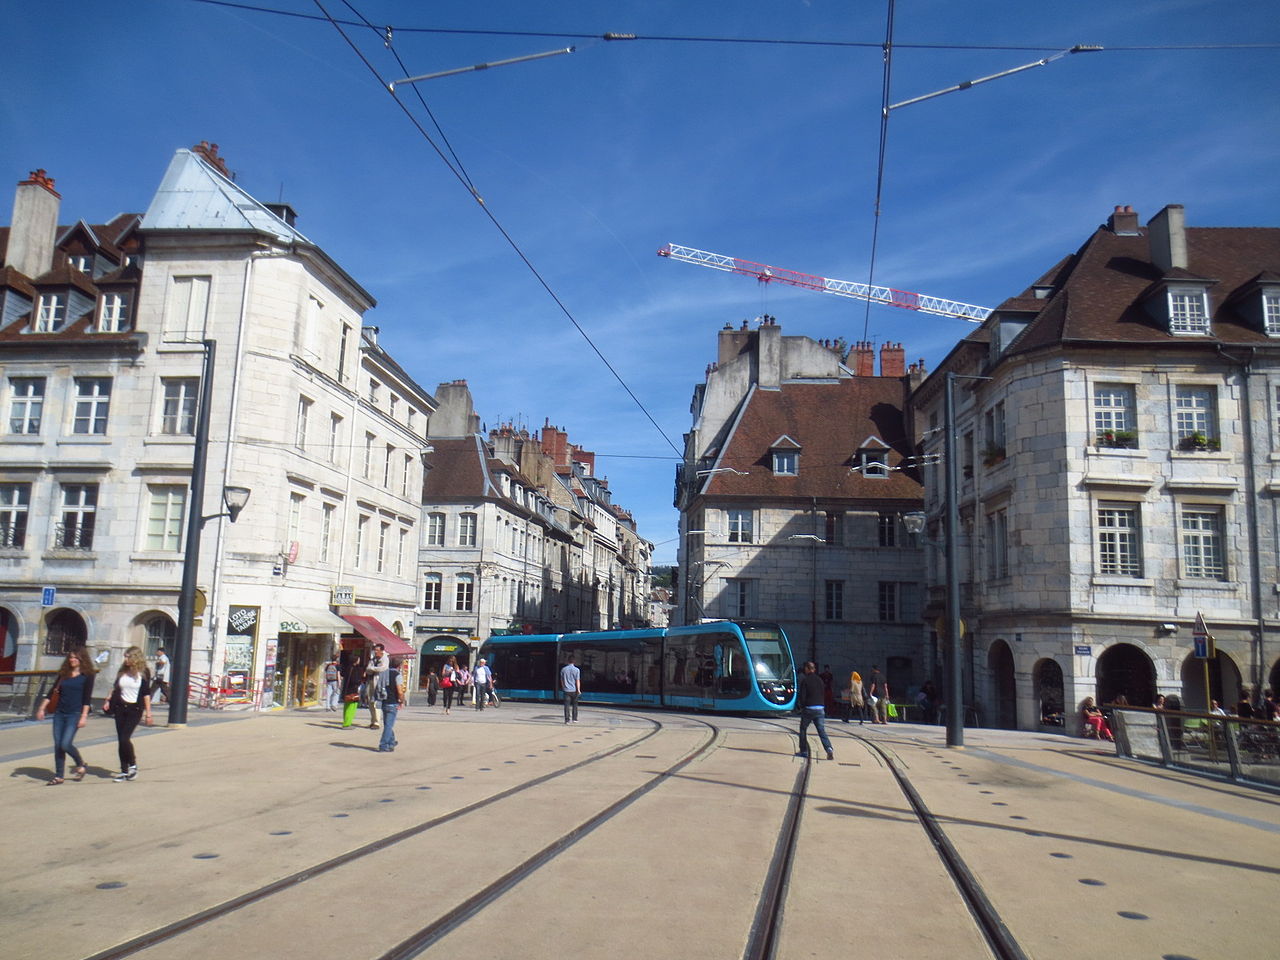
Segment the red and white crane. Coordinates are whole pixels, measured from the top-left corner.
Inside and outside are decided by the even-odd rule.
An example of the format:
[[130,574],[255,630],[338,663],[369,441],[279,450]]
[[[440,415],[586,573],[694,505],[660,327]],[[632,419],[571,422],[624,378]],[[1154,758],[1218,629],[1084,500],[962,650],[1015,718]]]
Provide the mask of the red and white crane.
[[660,256],[754,278],[763,283],[778,282],[810,290],[947,317],[955,317],[980,324],[992,313],[992,308],[886,287],[852,281],[832,279],[752,262],[676,244],[668,243],[657,251]]

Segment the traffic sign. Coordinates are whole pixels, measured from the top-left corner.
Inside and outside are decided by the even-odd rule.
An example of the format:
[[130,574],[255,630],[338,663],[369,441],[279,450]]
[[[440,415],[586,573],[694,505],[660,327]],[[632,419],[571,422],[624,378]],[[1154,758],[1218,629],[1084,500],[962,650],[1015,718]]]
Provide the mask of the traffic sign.
[[1209,634],[1201,612],[1197,612],[1195,624],[1193,631],[1193,656],[1198,659],[1206,660],[1215,658],[1213,639]]
[[55,605],[56,601],[56,587],[44,587],[42,590],[42,607],[51,607]]

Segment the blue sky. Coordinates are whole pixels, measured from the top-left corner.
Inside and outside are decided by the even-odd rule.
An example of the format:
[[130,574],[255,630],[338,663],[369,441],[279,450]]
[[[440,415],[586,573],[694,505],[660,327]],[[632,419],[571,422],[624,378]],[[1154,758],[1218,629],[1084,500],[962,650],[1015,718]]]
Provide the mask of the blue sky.
[[[898,341],[931,368],[970,325],[885,307],[776,287],[656,257],[656,248],[669,241],[834,278],[866,280],[873,223],[886,6],[821,0],[419,3],[354,2],[369,22],[395,25],[393,45],[413,75],[577,45],[575,54],[427,82],[418,87],[490,210],[678,448],[689,425],[690,393],[714,355],[717,329],[768,312],[786,333],[851,340]],[[331,24],[178,0],[139,0],[126,4],[58,4],[6,21],[6,56],[0,63],[0,180],[46,167],[63,197],[63,218],[96,221],[145,208],[174,149],[213,140],[245,188],[263,200],[287,199],[299,212],[298,225],[379,299],[366,321],[381,327],[381,341],[423,386],[465,377],[485,423],[556,424],[597,455],[597,468],[665,562],[675,558],[674,449],[640,411],[467,192]],[[898,0],[895,17],[892,102],[1021,65],[1081,42],[1108,48],[893,112],[889,125],[876,282],[988,306],[1018,292],[1081,241],[1119,204],[1133,204],[1144,222],[1167,203],[1184,203],[1190,226],[1280,226],[1280,7],[1270,0],[1235,2],[1072,0],[1054,2]],[[384,80],[404,76],[380,38],[365,28],[346,30]],[[411,28],[687,38],[605,42],[550,36],[418,32]],[[713,42],[714,38],[863,42],[869,47]],[[1195,44],[1272,44],[1258,50],[1117,49]],[[318,16],[314,2],[264,0],[263,6]],[[400,100],[429,125],[412,89],[400,88]],[[339,0],[322,0],[335,18],[358,19]],[[937,44],[980,49],[914,49],[905,44]]]

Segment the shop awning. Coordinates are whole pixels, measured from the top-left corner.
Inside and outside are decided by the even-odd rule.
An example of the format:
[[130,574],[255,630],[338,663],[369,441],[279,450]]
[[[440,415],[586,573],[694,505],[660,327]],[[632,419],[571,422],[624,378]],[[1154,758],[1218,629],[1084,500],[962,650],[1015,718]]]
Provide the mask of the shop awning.
[[416,656],[416,650],[374,617],[357,615],[344,615],[343,619],[353,627],[362,636],[374,643],[382,643],[388,656]]
[[292,609],[283,609],[278,633],[328,634],[344,633],[349,630],[348,624],[341,618],[329,611],[322,608],[297,607]]

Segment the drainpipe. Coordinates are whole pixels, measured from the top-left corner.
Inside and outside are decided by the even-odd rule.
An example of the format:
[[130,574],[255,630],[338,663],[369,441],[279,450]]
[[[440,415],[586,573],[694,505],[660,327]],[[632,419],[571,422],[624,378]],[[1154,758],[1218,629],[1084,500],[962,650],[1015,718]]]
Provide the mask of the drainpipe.
[[1260,551],[1260,543],[1254,433],[1255,425],[1251,404],[1251,364],[1256,352],[1256,348],[1250,348],[1248,359],[1238,359],[1227,354],[1220,344],[1215,347],[1220,357],[1239,366],[1242,376],[1243,441],[1246,476],[1246,503],[1250,556],[1253,575],[1253,614],[1256,632],[1254,639],[1253,674],[1250,681],[1256,697],[1263,689],[1265,666],[1265,619],[1262,600],[1263,584]]

